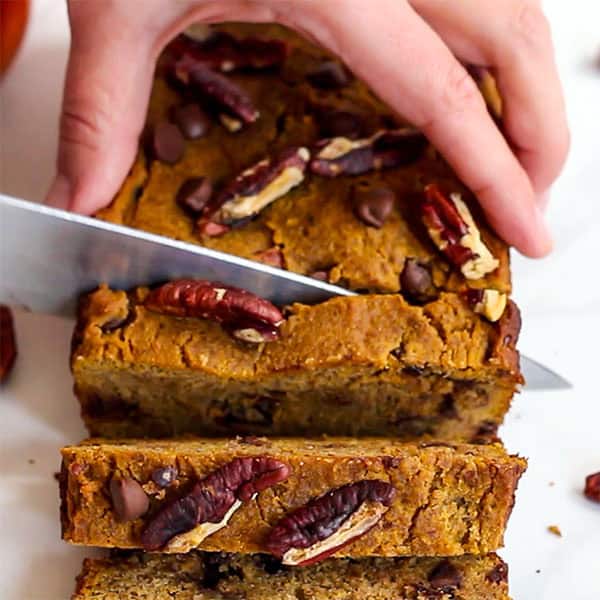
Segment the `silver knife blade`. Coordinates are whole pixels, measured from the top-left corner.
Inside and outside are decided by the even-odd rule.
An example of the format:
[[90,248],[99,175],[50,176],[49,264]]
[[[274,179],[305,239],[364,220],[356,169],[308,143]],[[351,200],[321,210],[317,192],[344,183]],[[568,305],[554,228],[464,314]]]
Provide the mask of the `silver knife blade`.
[[[279,305],[297,302],[313,304],[338,295],[353,296],[355,292],[314,279],[214,250],[91,218],[0,194],[0,302],[22,307],[36,312],[74,316],[78,296],[104,283],[116,288],[126,289],[141,285],[149,285],[182,277],[218,280],[244,288]],[[572,386],[561,377],[531,359],[521,356],[521,367],[527,381],[526,389],[564,389]]]
[[282,306],[293,302],[316,303],[337,295],[355,295],[351,291],[307,277],[206,248],[6,196],[0,194],[0,302],[23,306],[36,312],[73,316],[79,295],[103,283],[122,289],[185,277],[224,281],[248,290]]

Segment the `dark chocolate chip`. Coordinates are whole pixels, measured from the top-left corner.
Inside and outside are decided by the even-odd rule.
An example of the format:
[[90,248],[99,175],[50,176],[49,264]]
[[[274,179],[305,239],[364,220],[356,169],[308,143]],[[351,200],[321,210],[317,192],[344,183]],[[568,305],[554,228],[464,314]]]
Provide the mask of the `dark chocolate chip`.
[[429,573],[428,580],[433,587],[446,591],[451,591],[460,587],[462,582],[462,576],[458,569],[448,560],[443,560]]
[[400,276],[401,291],[409,297],[409,299],[420,302],[425,301],[431,298],[433,290],[432,277],[427,267],[413,258],[408,258],[405,262],[403,270]]
[[176,467],[170,466],[161,467],[154,469],[151,474],[151,478],[154,483],[158,486],[162,488],[168,487],[170,485],[177,479],[178,475],[178,471]]
[[149,501],[148,497],[138,482],[129,478],[118,479],[114,477],[110,482],[110,492],[114,509],[117,515],[118,520],[122,522],[135,520],[146,513],[149,507]]
[[152,139],[154,156],[159,160],[166,163],[173,164],[180,160],[183,154],[185,146],[185,141],[178,127],[174,124],[169,122],[164,121],[158,123],[154,129]]
[[395,203],[395,193],[391,189],[386,187],[374,188],[364,190],[359,187],[355,187],[353,191],[353,200],[355,215],[367,225],[377,228],[381,228],[389,216]]
[[325,138],[344,137],[350,139],[355,139],[360,138],[363,133],[363,129],[364,125],[363,120],[359,115],[346,111],[337,111],[334,110],[322,113],[319,117],[319,123],[321,135]]
[[212,195],[213,188],[209,179],[205,177],[199,177],[186,180],[181,186],[177,194],[176,199],[178,205],[193,216],[199,215],[208,203]]
[[486,579],[491,583],[495,584],[506,583],[508,580],[508,567],[504,562],[500,562],[486,575]]
[[321,89],[337,89],[342,88],[348,85],[351,78],[349,73],[345,67],[336,61],[328,61],[323,63],[313,71],[307,75],[308,81],[315,87]]
[[198,104],[192,103],[172,108],[172,120],[176,123],[180,130],[187,139],[196,139],[205,135],[209,129],[210,121],[208,117]]

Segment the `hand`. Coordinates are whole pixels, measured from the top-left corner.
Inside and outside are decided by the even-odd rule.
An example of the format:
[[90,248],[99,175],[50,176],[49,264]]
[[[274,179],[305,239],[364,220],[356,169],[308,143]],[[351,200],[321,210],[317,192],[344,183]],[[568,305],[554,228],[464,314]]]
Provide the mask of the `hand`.
[[[492,225],[503,238],[526,255],[537,257],[549,253],[552,243],[542,215],[548,190],[562,169],[568,150],[569,138],[562,92],[554,60],[550,31],[537,0],[464,0],[455,3],[444,0],[251,0],[145,0],[141,11],[138,3],[122,0],[69,0],[72,40],[62,112],[57,177],[48,195],[48,202],[89,214],[110,203],[134,159],[148,101],[155,61],[166,42],[194,22],[214,23],[224,21],[277,22],[291,27],[334,52],[398,113],[423,131],[477,196]],[[489,67],[495,75],[504,101],[505,139],[495,125],[476,86],[460,62]]]

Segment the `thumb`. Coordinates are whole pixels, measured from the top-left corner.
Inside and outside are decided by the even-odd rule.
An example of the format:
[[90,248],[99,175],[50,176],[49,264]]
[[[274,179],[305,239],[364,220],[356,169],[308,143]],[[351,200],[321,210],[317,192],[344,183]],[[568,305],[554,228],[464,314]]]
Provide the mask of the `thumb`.
[[82,213],[91,214],[109,203],[121,184],[134,160],[150,93],[154,64],[152,41],[139,25],[129,19],[121,19],[110,10],[103,10],[100,2],[72,2],[69,9],[72,38],[63,98],[56,177],[46,198],[48,204]]

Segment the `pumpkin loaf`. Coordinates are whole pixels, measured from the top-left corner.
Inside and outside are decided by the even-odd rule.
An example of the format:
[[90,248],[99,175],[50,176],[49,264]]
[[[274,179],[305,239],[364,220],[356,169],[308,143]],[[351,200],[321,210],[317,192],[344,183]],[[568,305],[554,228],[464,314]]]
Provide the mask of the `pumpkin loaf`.
[[491,553],[502,545],[504,530],[513,505],[517,483],[526,466],[526,460],[507,454],[500,444],[458,445],[443,443],[402,443],[380,438],[270,439],[250,436],[233,440],[186,439],[172,440],[91,440],[62,449],[61,510],[63,538],[71,543],[103,547],[136,548],[177,554],[195,549],[242,553],[270,553],[288,565],[310,565],[332,555],[339,557],[447,556]]
[[400,292],[413,302],[435,299],[442,291],[490,293],[503,304],[511,288],[508,247],[490,229],[470,192],[418,131],[401,122],[393,112],[331,55],[280,26],[235,24],[218,26],[199,40],[183,34],[168,47],[158,67],[138,159],[112,204],[97,214],[99,218],[248,258],[358,290],[376,292]]
[[493,437],[521,380],[515,346],[519,329],[519,312],[511,302],[500,320],[493,324],[477,314],[457,294],[447,293],[422,306],[411,305],[399,294],[338,297],[315,306],[297,305],[290,306],[273,342],[254,344],[235,339],[223,326],[208,319],[162,314],[148,308],[148,290],[142,287],[129,293],[101,288],[82,299],[73,345],[72,370],[84,420],[91,434],[106,437],[163,437],[186,433],[209,436],[238,434],[273,435],[387,435],[411,440],[418,436],[447,440],[474,441]]
[[451,559],[428,558],[390,559],[334,559],[306,568],[287,567],[269,555],[242,556],[194,551],[184,555],[163,555],[121,552],[111,558],[85,559],[72,600],[259,600],[391,600],[508,600],[507,565],[496,555],[455,557]]

